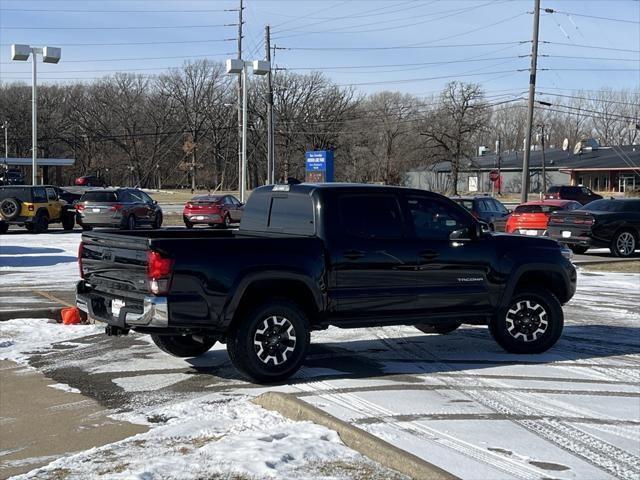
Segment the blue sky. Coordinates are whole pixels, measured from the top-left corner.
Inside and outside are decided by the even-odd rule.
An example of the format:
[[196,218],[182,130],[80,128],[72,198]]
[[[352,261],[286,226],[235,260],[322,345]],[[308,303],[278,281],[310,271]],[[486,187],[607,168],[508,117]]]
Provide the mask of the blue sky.
[[[394,90],[428,96],[453,79],[481,83],[489,93],[518,95],[527,89],[530,58],[533,0],[245,0],[245,21],[244,58],[255,59],[264,57],[264,24],[272,25],[272,41],[277,47],[275,65],[305,73],[310,67],[325,71],[338,85],[352,85],[361,92]],[[10,61],[10,43],[61,46],[63,59],[58,65],[39,64],[39,82],[47,83],[96,78],[119,70],[151,75],[181,64],[186,57],[219,60],[235,55],[237,26],[225,26],[237,23],[238,0],[0,0],[0,80],[30,82],[30,64]],[[540,44],[538,91],[595,90],[603,88],[640,88],[640,0],[542,0],[542,8],[553,8],[558,13],[542,13],[540,31]]]

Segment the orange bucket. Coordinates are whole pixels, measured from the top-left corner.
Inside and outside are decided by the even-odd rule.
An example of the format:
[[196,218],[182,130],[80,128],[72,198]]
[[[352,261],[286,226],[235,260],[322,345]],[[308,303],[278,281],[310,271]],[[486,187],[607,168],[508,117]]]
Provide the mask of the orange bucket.
[[79,310],[77,307],[70,307],[68,308],[61,309],[61,313],[63,324],[68,325],[81,324],[81,318]]

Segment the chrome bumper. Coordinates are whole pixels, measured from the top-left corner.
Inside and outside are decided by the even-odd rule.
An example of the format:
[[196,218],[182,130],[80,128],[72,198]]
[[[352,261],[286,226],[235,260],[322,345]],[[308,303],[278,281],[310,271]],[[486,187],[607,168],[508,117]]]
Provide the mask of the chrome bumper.
[[76,303],[77,307],[91,317],[103,322],[124,327],[132,327],[147,326],[151,327],[164,328],[168,327],[168,302],[166,297],[156,297],[148,296],[144,297],[143,306],[143,312],[140,314],[129,311],[124,306],[117,318],[106,311],[99,315],[93,310],[91,298],[86,295],[81,294],[77,294],[76,299]]

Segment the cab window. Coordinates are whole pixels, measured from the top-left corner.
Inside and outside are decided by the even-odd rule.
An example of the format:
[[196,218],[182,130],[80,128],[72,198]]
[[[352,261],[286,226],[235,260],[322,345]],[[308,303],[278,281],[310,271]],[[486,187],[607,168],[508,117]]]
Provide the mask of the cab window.
[[350,235],[357,237],[371,239],[398,239],[403,237],[403,225],[401,213],[396,197],[391,195],[345,195],[339,199],[339,211],[342,228]]
[[33,203],[46,203],[47,201],[47,197],[45,189],[40,187],[37,187],[33,189]]
[[466,228],[470,225],[469,219],[464,217],[463,214],[452,206],[431,198],[414,195],[407,196],[407,205],[412,218],[416,237],[423,239],[449,239],[450,234],[454,231]]
[[57,195],[54,189],[52,188],[46,188],[46,192],[48,200],[51,201],[57,201],[58,199]]

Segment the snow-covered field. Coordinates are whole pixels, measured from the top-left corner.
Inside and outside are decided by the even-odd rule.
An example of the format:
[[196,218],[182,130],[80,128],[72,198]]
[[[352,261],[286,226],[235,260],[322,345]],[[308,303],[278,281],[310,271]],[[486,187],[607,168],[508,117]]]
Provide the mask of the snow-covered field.
[[[31,472],[30,478],[55,478],[62,471],[70,471],[80,479],[106,473],[109,478],[197,478],[236,474],[253,478],[344,478],[345,470],[332,470],[326,465],[363,459],[342,445],[334,433],[316,426],[291,422],[251,404],[247,399],[269,389],[289,392],[465,479],[571,479],[640,478],[640,274],[625,274],[580,272],[578,293],[565,308],[565,331],[557,346],[543,355],[515,356],[503,352],[491,339],[485,327],[466,326],[447,336],[425,335],[410,327],[349,330],[332,329],[312,334],[312,349],[303,369],[286,385],[267,388],[243,381],[231,366],[223,346],[217,345],[200,359],[179,359],[163,354],[143,335],[107,338],[93,326],[66,327],[37,320],[16,320],[0,324],[0,357],[29,364],[54,380],[98,399],[119,418],[153,426],[149,432],[107,446],[56,460],[46,467]],[[2,266],[5,258],[25,253],[6,254],[0,245],[0,288],[8,275],[19,275],[36,285],[54,277],[72,286],[75,276],[75,263]],[[40,255],[75,255],[78,236],[58,235],[46,247],[63,250]],[[23,235],[17,245],[30,249],[31,239],[48,237]],[[63,348],[50,348],[53,341]]]

